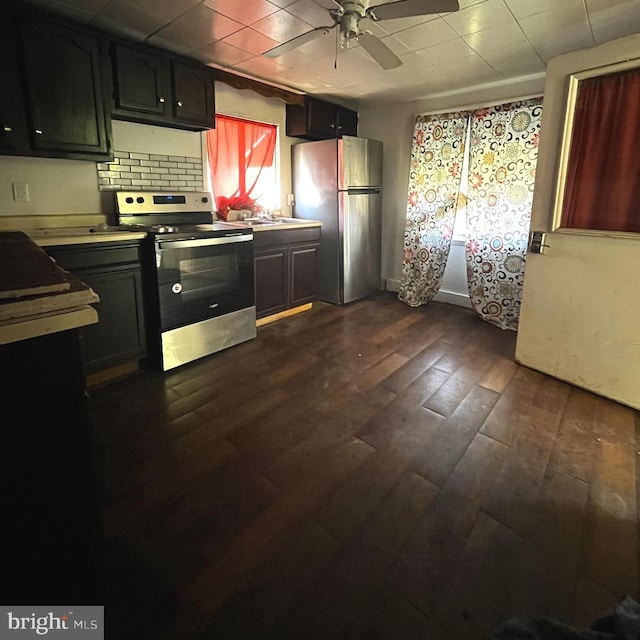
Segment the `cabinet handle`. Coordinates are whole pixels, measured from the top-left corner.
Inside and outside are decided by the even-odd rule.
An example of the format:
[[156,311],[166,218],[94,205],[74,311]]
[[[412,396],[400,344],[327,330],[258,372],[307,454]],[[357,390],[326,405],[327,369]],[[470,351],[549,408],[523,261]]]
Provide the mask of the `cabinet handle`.
[[182,101],[178,101],[177,104],[178,107],[183,107],[183,105]]
[[39,129],[35,129],[35,133],[39,135],[42,135],[43,133],[43,131]]
[[335,124],[333,123],[331,123],[330,126],[332,129],[335,129]]
[[341,130],[343,128],[342,125],[338,125],[338,130]]
[[3,129],[3,131],[8,133],[13,131],[11,126],[4,126]]
[[158,100],[159,103],[164,103],[165,101],[166,100],[162,97],[159,97]]

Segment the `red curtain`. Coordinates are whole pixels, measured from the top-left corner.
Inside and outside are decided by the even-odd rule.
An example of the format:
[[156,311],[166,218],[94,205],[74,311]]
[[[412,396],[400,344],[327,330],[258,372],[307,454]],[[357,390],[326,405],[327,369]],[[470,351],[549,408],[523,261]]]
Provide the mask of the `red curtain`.
[[255,192],[261,174],[264,169],[273,165],[277,131],[276,126],[225,116],[216,116],[216,129],[207,131],[207,149],[213,189],[218,216],[225,219],[229,209],[255,208],[256,200],[261,195]]
[[575,111],[570,155],[563,206],[561,227],[618,231],[640,232],[640,128],[637,123],[640,116],[640,71],[627,72],[587,79],[580,82]]

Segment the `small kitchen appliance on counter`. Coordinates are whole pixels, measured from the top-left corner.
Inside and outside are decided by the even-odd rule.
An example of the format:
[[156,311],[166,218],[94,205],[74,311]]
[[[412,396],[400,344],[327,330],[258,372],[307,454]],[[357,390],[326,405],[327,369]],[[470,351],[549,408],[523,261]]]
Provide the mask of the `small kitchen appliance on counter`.
[[154,369],[167,370],[256,337],[256,319],[253,253],[253,230],[249,227],[213,220],[213,198],[209,192],[116,192],[117,228],[146,232],[147,236],[142,242],[142,264],[149,365]]

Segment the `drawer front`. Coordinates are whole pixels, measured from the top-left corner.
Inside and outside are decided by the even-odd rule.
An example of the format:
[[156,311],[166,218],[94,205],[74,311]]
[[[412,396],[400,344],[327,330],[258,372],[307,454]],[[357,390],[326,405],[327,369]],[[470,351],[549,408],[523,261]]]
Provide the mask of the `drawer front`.
[[88,269],[115,266],[123,264],[140,264],[140,246],[138,241],[118,243],[102,243],[86,245],[60,246],[47,247],[47,251],[61,267],[69,271],[78,272]]

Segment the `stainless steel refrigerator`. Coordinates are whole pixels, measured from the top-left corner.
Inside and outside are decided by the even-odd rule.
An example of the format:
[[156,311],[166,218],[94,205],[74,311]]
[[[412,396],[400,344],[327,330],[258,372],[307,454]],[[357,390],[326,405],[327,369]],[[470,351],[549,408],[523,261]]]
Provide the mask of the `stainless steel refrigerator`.
[[344,136],[342,138],[301,143],[292,146],[292,175],[294,198],[294,217],[322,221],[320,255],[319,298],[330,303],[343,304],[362,298],[381,288],[381,210],[382,142],[358,137]]

